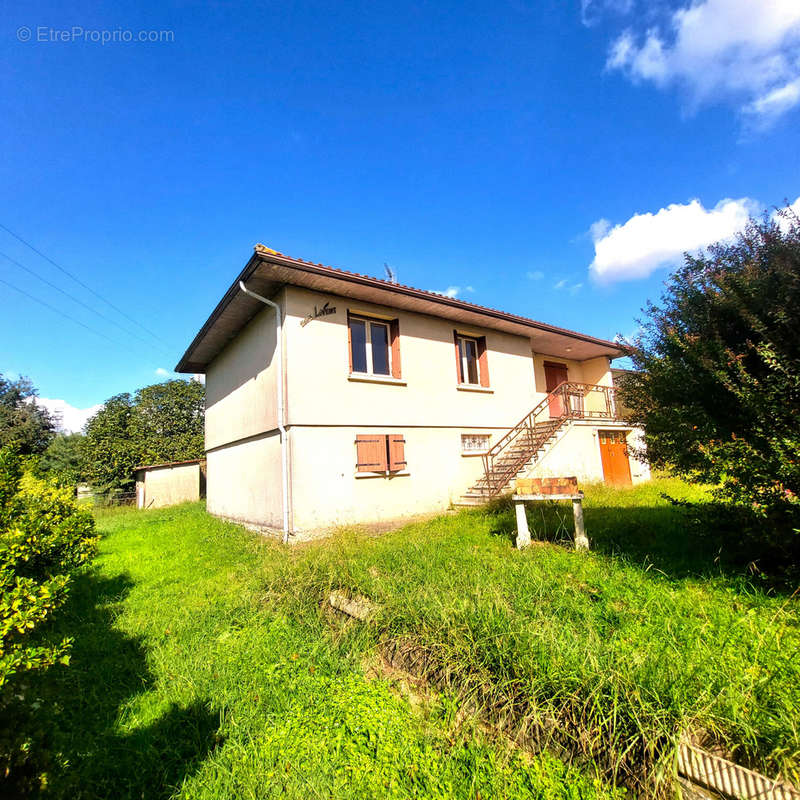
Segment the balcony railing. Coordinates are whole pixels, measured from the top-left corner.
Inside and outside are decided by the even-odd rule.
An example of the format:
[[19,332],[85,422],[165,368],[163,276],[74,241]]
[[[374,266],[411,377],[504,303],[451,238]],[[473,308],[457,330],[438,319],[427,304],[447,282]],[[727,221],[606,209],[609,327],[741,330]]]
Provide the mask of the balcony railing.
[[521,421],[502,436],[483,456],[485,475],[489,497],[499,493],[520,469],[568,421],[581,419],[614,421],[619,419],[614,387],[566,381],[559,385],[532,409]]

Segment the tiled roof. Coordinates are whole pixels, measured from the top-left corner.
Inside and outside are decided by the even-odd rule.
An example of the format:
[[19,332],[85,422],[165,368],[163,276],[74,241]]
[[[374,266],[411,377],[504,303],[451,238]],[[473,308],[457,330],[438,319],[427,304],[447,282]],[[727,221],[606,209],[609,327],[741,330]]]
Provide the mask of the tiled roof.
[[[253,291],[270,294],[280,285],[296,285],[315,291],[359,299],[368,302],[444,318],[458,322],[538,338],[539,353],[579,359],[593,357],[604,354],[614,358],[625,353],[624,345],[431,291],[286,255],[262,244],[256,244],[252,257],[231,285],[187,349],[176,368],[178,372],[203,372],[208,364],[238,333],[259,310],[260,304],[240,291],[240,282],[245,282]],[[575,343],[573,355],[565,355],[573,350],[569,342]]]
[[394,282],[388,280],[327,265],[317,262],[313,262],[285,254],[259,243],[254,246],[255,252],[268,256],[273,255],[298,264],[324,269],[339,275],[367,280],[374,283],[381,284],[387,289],[404,290],[417,294],[426,295],[433,299],[446,301],[450,305],[459,306],[470,309],[479,313],[489,313],[493,315],[499,315],[518,322],[526,323],[556,331],[576,337],[595,340],[613,346],[619,346],[617,342],[612,342],[570,330],[490,307],[451,297],[441,293]]

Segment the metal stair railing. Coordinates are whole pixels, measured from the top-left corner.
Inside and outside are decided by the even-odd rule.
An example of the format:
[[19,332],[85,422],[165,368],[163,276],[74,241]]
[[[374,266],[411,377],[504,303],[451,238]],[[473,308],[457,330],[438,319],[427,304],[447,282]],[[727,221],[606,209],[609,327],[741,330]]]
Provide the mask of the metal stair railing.
[[619,420],[614,387],[566,381],[555,388],[515,425],[500,438],[483,456],[484,469],[488,499],[499,493],[520,469],[567,421],[578,419],[596,419]]

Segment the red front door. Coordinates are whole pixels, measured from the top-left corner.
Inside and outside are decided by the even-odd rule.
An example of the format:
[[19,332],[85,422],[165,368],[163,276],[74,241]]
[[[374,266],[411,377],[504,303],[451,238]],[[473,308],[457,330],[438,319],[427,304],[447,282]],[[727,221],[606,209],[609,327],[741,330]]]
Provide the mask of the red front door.
[[[546,390],[549,394],[562,383],[568,380],[567,368],[565,364],[545,361],[544,363],[546,386]],[[565,412],[564,404],[561,396],[557,396],[550,399],[549,404],[549,412],[551,418],[555,418],[562,417]]]

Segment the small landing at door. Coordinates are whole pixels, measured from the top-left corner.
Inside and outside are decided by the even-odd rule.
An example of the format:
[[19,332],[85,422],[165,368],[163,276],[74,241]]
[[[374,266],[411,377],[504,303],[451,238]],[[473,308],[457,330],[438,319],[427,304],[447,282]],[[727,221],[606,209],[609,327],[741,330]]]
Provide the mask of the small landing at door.
[[598,434],[603,472],[606,483],[616,485],[632,485],[631,475],[625,431],[618,431],[600,430]]

